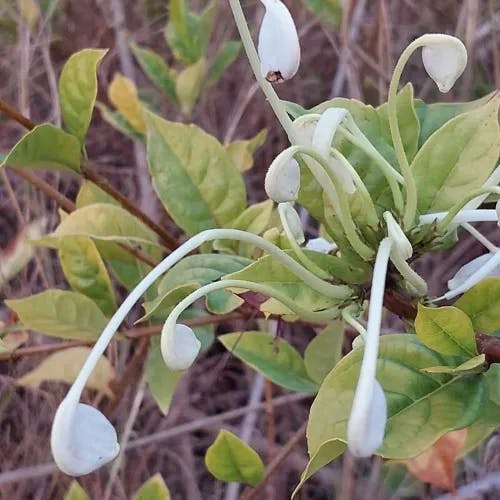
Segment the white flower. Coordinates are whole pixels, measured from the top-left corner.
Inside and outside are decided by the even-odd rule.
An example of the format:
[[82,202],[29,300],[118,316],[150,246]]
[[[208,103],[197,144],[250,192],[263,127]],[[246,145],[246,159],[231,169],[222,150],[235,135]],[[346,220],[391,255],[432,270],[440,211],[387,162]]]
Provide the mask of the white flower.
[[292,17],[287,7],[279,0],[260,0],[264,5],[266,10],[259,33],[258,48],[258,52],[261,63],[261,70],[264,77],[271,82],[277,82],[287,80],[293,77],[297,71],[300,63],[300,48],[297,31]]
[[301,220],[299,215],[290,203],[280,203],[278,209],[282,215],[286,218],[286,223],[291,234],[296,242],[300,245],[305,241],[305,238]]
[[360,402],[360,406],[363,406],[363,410],[359,411],[354,407],[355,401],[348,424],[347,435],[349,449],[354,456],[361,457],[369,457],[380,447],[383,441],[387,419],[387,404],[384,392],[378,381],[374,378],[371,385],[363,395],[364,401]]
[[333,243],[332,243],[321,237],[308,240],[305,246],[306,249],[317,252],[327,254],[331,252],[338,247]]
[[192,365],[200,350],[201,344],[191,328],[183,324],[174,324],[172,329],[172,323],[167,319],[161,333],[161,349],[162,355],[167,366],[172,370],[180,371],[188,369]]
[[397,253],[402,259],[407,260],[411,257],[413,253],[413,249],[411,244],[407,237],[402,229],[396,221],[390,212],[386,211],[383,215],[387,225],[388,237],[393,241],[393,246],[391,252],[392,254]]
[[[448,280],[448,287],[450,291],[456,290],[460,287],[473,275],[494,258],[496,254],[489,252],[474,259],[463,266],[456,272],[452,279]],[[499,264],[488,272],[488,274],[484,277],[500,276],[500,264]]]
[[51,434],[51,448],[54,459],[58,468],[68,475],[77,476],[88,474],[114,459],[119,453],[119,446],[115,429],[102,413],[89,405],[79,403],[68,396],[59,406],[55,416]]
[[265,181],[265,190],[268,197],[277,203],[296,201],[300,187],[300,168],[298,163],[293,157],[294,152],[293,148],[289,148],[278,155],[271,164],[266,174]]
[[347,115],[347,110],[343,108],[336,108],[332,107],[325,110],[321,115],[317,123],[312,140],[312,147],[318,151],[329,163],[333,172],[338,176],[346,193],[354,193],[355,187],[352,177],[350,173],[341,162],[331,159],[330,150],[336,132],[338,128]]
[[497,225],[500,226],[500,199],[496,204],[496,209],[497,219],[498,217]]
[[449,91],[463,72],[467,64],[467,51],[464,45],[458,38],[443,34],[432,34],[427,36],[428,41],[424,46],[422,50],[422,60],[425,68],[430,77],[435,81],[440,91],[444,93]]

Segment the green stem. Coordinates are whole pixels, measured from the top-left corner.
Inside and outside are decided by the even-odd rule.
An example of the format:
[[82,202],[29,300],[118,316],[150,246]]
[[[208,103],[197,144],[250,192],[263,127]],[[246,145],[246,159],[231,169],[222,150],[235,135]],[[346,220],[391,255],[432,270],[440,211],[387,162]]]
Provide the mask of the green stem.
[[360,334],[363,339],[367,338],[366,337],[366,328],[358,321],[354,318],[350,312],[349,308],[346,308],[342,310],[342,316],[344,320]]
[[290,143],[295,144],[299,143],[299,138],[293,127],[293,123],[286,110],[271,84],[265,78],[262,74],[259,57],[249,30],[245,16],[240,4],[239,0],[229,0],[230,7],[242,41],[245,51],[256,79],[265,95],[275,114],[289,138]]
[[444,232],[448,226],[462,209],[468,203],[475,198],[488,193],[491,193],[500,195],[500,187],[482,187],[475,190],[470,193],[463,199],[458,202],[448,211],[446,215],[437,225],[437,232]]
[[305,162],[316,180],[323,189],[332,205],[335,213],[338,217],[344,231],[349,242],[355,251],[361,256],[363,260],[370,260],[375,252],[362,241],[356,231],[356,227],[352,218],[349,205],[344,191],[335,173],[331,171],[330,166],[326,160],[314,149],[302,146],[292,146],[296,154],[300,154],[308,156],[315,161]]
[[402,195],[397,182],[403,183],[403,177],[394,169],[364,135],[363,138],[359,137],[345,128],[341,126],[338,130],[341,134],[353,144],[359,148],[371,158],[379,168],[386,179],[390,187],[395,207],[397,211],[402,213],[404,209],[404,203]]
[[391,135],[394,146],[397,159],[404,179],[406,196],[406,201],[403,219],[403,226],[405,230],[409,230],[414,226],[417,209],[417,187],[405,151],[399,127],[397,112],[397,92],[403,70],[412,53],[418,48],[423,46],[432,41],[432,35],[424,35],[411,42],[401,55],[395,67],[390,83],[388,95],[388,116]]
[[411,268],[407,261],[400,256],[397,252],[391,252],[391,260],[394,265],[398,271],[407,282],[414,287],[416,293],[420,296],[425,296],[428,290],[426,281],[417,273]]
[[309,258],[297,242],[288,223],[286,215],[286,211],[292,209],[289,203],[280,203],[278,206],[278,211],[282,225],[290,245],[299,260],[304,266],[307,269],[322,279],[330,279],[331,277],[326,271],[321,268],[310,259]]
[[368,209],[367,220],[369,221],[369,225],[376,225],[379,221],[379,220],[373,201],[370,194],[358,173],[352,165],[342,153],[336,149],[332,147],[331,151],[334,158],[335,158],[343,164],[349,172],[353,179],[355,185],[358,191],[364,200]]

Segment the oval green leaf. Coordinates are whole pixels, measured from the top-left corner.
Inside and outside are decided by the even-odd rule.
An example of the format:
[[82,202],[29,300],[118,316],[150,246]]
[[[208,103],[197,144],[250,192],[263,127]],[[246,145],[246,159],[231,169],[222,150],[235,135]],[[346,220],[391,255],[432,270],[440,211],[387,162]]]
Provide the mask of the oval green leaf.
[[222,429],[219,432],[215,441],[207,450],[205,457],[205,463],[207,468],[212,475],[218,479],[225,482],[235,482],[255,485],[262,480],[264,472],[264,466],[260,457],[252,448],[229,431]]
[[472,357],[478,355],[475,339],[475,335],[470,318],[462,311],[454,307],[448,306],[437,308],[425,307],[419,303],[417,316],[415,320],[415,326],[416,334],[424,344],[438,352],[445,355],[452,355]]
[[189,235],[193,235],[203,230],[218,227],[225,227],[246,208],[246,193],[243,179],[223,147],[216,139],[194,125],[169,122],[153,114],[148,113],[147,152],[149,166],[156,192],[169,213],[178,225]]
[[145,482],[137,492],[133,495],[133,500],[171,500],[171,496],[169,490],[162,477],[159,472]]
[[107,319],[94,301],[79,293],[75,292],[51,289],[25,298],[5,301],[6,305],[16,313],[24,326],[29,329],[43,333],[48,336],[87,341],[93,341],[98,338],[107,323]]
[[102,59],[107,52],[107,49],[84,49],[72,55],[65,64],[62,70],[59,81],[59,91],[62,117],[67,130],[73,135],[78,138],[81,144],[83,144],[91,119],[97,93],[97,70]]
[[27,133],[15,144],[0,166],[8,166],[16,168],[49,169],[76,172],[80,172],[80,144],[77,138],[50,124],[42,124],[37,126]]
[[258,331],[249,331],[226,334],[219,336],[218,340],[223,344],[225,348],[237,357],[275,383],[292,391],[311,393],[317,391],[318,387],[308,376],[303,359],[297,351],[286,340],[273,338],[270,334]]

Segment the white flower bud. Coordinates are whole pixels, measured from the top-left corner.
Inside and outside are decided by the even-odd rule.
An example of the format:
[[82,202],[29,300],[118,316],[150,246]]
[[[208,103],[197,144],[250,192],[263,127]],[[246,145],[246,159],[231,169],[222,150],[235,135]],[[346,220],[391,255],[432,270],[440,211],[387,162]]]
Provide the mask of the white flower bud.
[[66,399],[59,406],[54,419],[51,435],[51,448],[53,457],[59,469],[70,476],[79,476],[87,474],[99,468],[114,459],[119,453],[119,446],[115,429],[105,416],[99,411],[91,406]]
[[294,150],[289,148],[278,155],[271,164],[267,172],[265,179],[265,190],[268,197],[277,203],[290,202],[294,202],[297,198],[300,186],[300,168],[298,163],[293,157]]
[[337,245],[328,241],[321,237],[308,240],[305,246],[306,249],[320,253],[328,254],[334,250],[337,249]]
[[412,246],[410,242],[403,231],[390,212],[384,212],[383,215],[387,225],[388,235],[389,239],[393,242],[392,252],[397,251],[404,260],[408,260],[412,256],[413,252]]
[[167,319],[162,330],[161,337],[161,347],[162,355],[167,366],[172,370],[180,371],[188,369],[192,365],[200,350],[201,344],[191,328],[183,324],[175,324],[173,329],[171,329],[171,322]]
[[[448,281],[448,287],[450,291],[457,289],[463,285],[466,281],[490,261],[495,255],[495,253],[487,253],[472,260],[460,268],[455,274],[453,278]],[[498,266],[489,271],[489,273],[484,277],[500,276],[500,264]]]
[[383,441],[387,419],[387,405],[384,392],[378,381],[374,379],[370,391],[359,396],[364,399],[363,404],[356,408],[356,399],[353,405],[347,428],[347,439],[349,449],[354,456],[359,457],[369,457],[380,447]]
[[305,240],[303,229],[299,214],[297,212],[289,203],[283,203],[279,205],[280,212],[283,212],[286,222],[293,237],[298,244],[302,244]]
[[422,60],[425,68],[430,77],[434,80],[441,92],[445,93],[449,91],[463,72],[467,64],[467,50],[463,43],[457,38],[449,35],[441,34],[426,35],[430,41],[425,44],[422,50]]
[[287,7],[279,0],[260,0],[264,5],[266,10],[259,33],[258,48],[259,57],[261,62],[261,70],[264,77],[271,82],[278,82],[290,79],[294,76],[298,69],[300,62],[300,48],[297,31],[292,17]]
[[499,201],[497,201],[496,206],[497,220],[498,218],[497,225],[500,226],[500,199]]

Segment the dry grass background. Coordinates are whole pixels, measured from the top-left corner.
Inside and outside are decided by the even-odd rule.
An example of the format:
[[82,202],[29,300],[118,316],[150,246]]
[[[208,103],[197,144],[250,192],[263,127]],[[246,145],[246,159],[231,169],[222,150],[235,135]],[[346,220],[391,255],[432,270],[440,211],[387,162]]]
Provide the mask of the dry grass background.
[[[404,76],[414,82],[417,96],[428,100],[471,99],[500,86],[500,2],[493,0],[355,0],[339,29],[321,25],[305,8],[300,0],[289,1],[299,29],[303,54],[299,75],[278,89],[281,96],[308,107],[335,95],[359,98],[376,105],[385,99],[392,67],[400,51],[415,37],[428,31],[458,34],[468,46],[470,61],[467,71],[450,95],[438,95],[415,55]],[[110,416],[121,434],[129,417],[134,398],[143,397],[132,431],[130,446],[109,498],[128,498],[150,475],[161,471],[175,499],[222,499],[239,498],[206,472],[202,456],[221,426],[240,434],[243,429],[251,436],[250,443],[265,457],[280,450],[306,419],[310,398],[279,400],[280,404],[224,420],[225,412],[246,406],[250,400],[264,400],[262,385],[256,375],[215,345],[191,370],[176,394],[169,416],[162,416],[148,393],[142,394],[138,376]],[[121,4],[130,37],[170,58],[161,33],[168,15],[164,0],[60,0],[51,23],[39,25],[32,34],[17,17],[15,1],[0,1],[0,95],[36,122],[60,120],[54,85],[63,63],[74,52],[85,47],[110,47],[99,74],[99,99],[105,100],[105,91],[115,71],[121,69],[116,42],[117,26],[113,8]],[[41,355],[0,363],[0,499],[61,499],[71,480],[53,467],[48,443],[51,420],[66,387],[46,384],[38,390],[14,387],[13,380],[41,361]],[[255,167],[247,176],[250,202],[263,200],[263,177],[267,165],[285,144],[285,139],[254,81],[245,58],[240,56],[216,87],[209,90],[195,110],[193,121],[223,141],[250,137],[264,127],[270,131],[266,144],[257,154]],[[389,490],[386,470],[378,459],[354,461],[347,455],[322,471],[303,488],[300,499],[408,498],[436,498],[443,492],[421,485],[408,490],[408,480],[397,490]],[[168,223],[159,204],[149,196],[148,178],[137,164],[133,144],[104,123],[96,111],[87,142],[89,157],[122,193],[138,201],[157,220]],[[51,230],[59,220],[56,206],[10,171],[3,171],[0,184],[0,246],[5,247],[25,222],[44,215]],[[458,483],[473,490],[471,498],[499,498],[500,490],[491,487],[500,470],[500,439],[494,434],[481,448],[459,464]],[[54,255],[40,250],[35,261],[0,292],[0,317],[7,314],[1,298],[21,297],[48,287],[66,287]],[[429,256],[417,263],[436,294],[461,263],[483,252],[480,246],[465,236],[450,254]],[[305,444],[303,440],[291,452],[260,497],[286,500],[306,462]],[[107,468],[79,480],[92,499],[105,498],[110,476]],[[220,1],[213,46],[236,35],[226,1]],[[8,149],[22,132],[16,124],[0,116],[0,152]],[[46,173],[44,178],[73,199],[79,186],[72,177]],[[288,325],[283,333],[301,349],[313,332]],[[262,10],[256,1],[243,2],[253,27],[257,25]],[[165,101],[161,105],[164,116],[174,120],[178,113]],[[127,350],[116,357],[116,345],[111,350],[120,373]],[[149,84],[136,66],[136,80],[141,87]],[[32,334],[30,344],[39,344],[48,340]],[[273,386],[272,396],[279,399],[285,391]],[[96,398],[88,392],[86,399],[96,405]],[[234,331],[245,326],[237,323],[230,325]],[[492,228],[483,227],[493,240]]]

